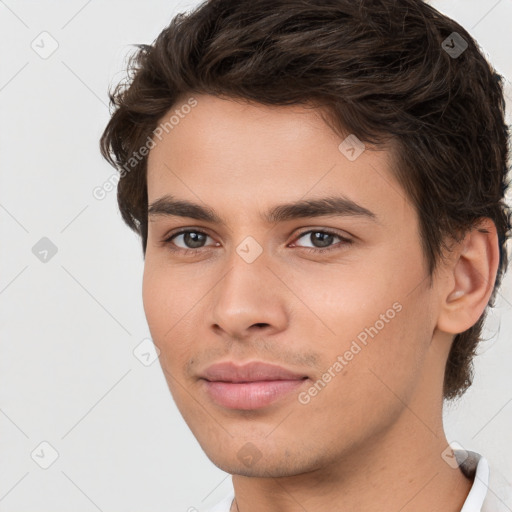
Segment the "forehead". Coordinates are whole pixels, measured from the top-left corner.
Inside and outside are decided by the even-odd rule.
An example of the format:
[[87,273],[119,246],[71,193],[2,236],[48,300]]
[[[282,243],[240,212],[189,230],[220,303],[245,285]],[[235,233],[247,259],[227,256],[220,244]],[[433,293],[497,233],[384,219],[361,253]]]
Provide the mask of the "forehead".
[[[242,155],[246,161],[248,157],[253,157],[259,161],[269,160],[290,159],[289,148],[299,149],[297,145],[304,147],[314,144],[314,139],[330,137],[333,145],[339,138],[323,121],[319,110],[310,106],[279,106],[265,105],[240,99],[218,97],[210,95],[194,95],[194,107],[189,107],[191,97],[182,96],[175,104],[160,120],[157,129],[160,135],[153,138],[157,146],[151,150],[148,163],[150,168],[154,160],[165,156],[166,150],[171,148],[176,157],[193,147],[202,153],[213,151],[216,161],[227,160],[230,155],[225,153],[215,153],[216,148],[230,149],[231,156]],[[189,159],[194,158],[194,154],[188,154]]]
[[357,159],[348,159],[344,140],[349,134],[337,135],[324,121],[320,111],[308,105],[271,106],[208,95],[195,95],[193,107],[184,107],[193,103],[184,95],[160,121],[161,133],[153,138],[156,144],[150,151],[148,159],[148,200],[150,204],[166,193],[196,202],[200,200],[216,206],[236,205],[240,208],[248,208],[252,203],[262,211],[264,205],[276,204],[311,196],[323,196],[337,192],[359,202],[374,203],[383,199],[383,191],[389,188],[388,200],[402,203],[406,197],[391,172],[392,158],[391,150],[370,148],[351,136],[348,140],[355,148]]

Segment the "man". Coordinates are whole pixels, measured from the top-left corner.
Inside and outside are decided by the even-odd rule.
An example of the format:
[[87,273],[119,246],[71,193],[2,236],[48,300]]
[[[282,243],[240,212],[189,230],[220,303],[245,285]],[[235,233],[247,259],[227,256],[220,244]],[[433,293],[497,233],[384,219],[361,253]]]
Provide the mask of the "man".
[[115,109],[101,140],[102,154],[119,169],[118,203],[125,222],[141,235],[145,260],[143,295],[146,316],[172,396],[195,437],[214,464],[231,474],[234,490],[214,510],[219,512],[366,511],[401,512],[510,510],[482,455],[448,444],[442,424],[442,401],[460,397],[472,382],[472,362],[489,302],[493,301],[507,263],[505,244],[510,232],[510,214],[504,203],[508,150],[501,80],[460,25],[419,0],[242,0],[210,0],[188,15],[178,15],[151,46],[143,46],[130,64],[132,77],[110,95]]

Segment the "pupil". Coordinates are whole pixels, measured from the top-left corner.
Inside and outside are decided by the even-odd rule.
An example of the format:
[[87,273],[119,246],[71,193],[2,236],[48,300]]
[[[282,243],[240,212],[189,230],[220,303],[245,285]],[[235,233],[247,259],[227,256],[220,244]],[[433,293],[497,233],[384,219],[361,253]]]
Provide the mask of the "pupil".
[[192,248],[202,247],[201,246],[204,241],[200,238],[205,236],[204,235],[196,232],[189,232],[184,234],[185,245],[189,246]]
[[327,247],[332,241],[333,235],[326,233],[319,232],[315,232],[311,234],[315,235],[313,240],[314,240],[313,244],[314,246],[316,242],[320,242],[320,246],[318,247]]

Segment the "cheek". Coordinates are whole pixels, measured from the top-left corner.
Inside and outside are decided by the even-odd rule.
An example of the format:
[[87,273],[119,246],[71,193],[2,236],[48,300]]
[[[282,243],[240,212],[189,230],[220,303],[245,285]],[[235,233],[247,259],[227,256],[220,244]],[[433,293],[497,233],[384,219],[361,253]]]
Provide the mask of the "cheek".
[[[292,271],[283,272],[283,281],[292,284],[295,297],[291,297],[295,310],[301,311],[302,315],[297,315],[297,320],[307,330],[323,334],[327,337],[329,345],[338,340],[353,338],[376,323],[379,331],[394,321],[403,298],[402,289],[407,288],[387,270],[384,260],[380,257],[380,268],[366,260],[344,264],[299,266]],[[364,333],[361,337],[364,342]]]
[[164,302],[165,302],[165,279],[158,279],[158,275],[155,271],[147,254],[145,262],[143,276],[142,293],[143,303],[146,319],[154,341],[157,342],[160,337],[160,332],[162,329],[162,322],[164,317],[163,312],[165,308]]
[[[426,337],[417,333],[419,319],[418,310],[403,303],[400,311],[387,312],[388,324],[374,315],[381,309],[361,311],[354,309],[338,316],[338,322],[334,327],[339,336],[334,340],[328,341],[324,339],[321,346],[323,374],[317,375],[316,379],[299,399],[304,414],[309,418],[323,418],[322,428],[338,438],[341,434],[354,443],[363,432],[377,432],[392,424],[403,409],[403,403],[409,403],[421,374],[422,362],[426,354]],[[311,331],[309,337],[313,338]]]
[[[356,265],[318,268],[315,272],[300,270],[287,278],[293,283],[297,295],[307,307],[299,306],[303,314],[297,317],[305,343],[314,343],[315,348],[322,357],[323,370],[339,375],[343,373],[345,379],[337,379],[340,393],[345,386],[367,396],[380,389],[387,394],[386,384],[406,392],[407,388],[417,376],[417,371],[426,353],[431,337],[432,318],[430,312],[430,296],[425,284],[418,286],[423,280],[422,268],[412,259],[408,262],[401,261],[402,272],[393,271],[401,264],[397,254],[380,253],[371,264],[366,260],[363,265]],[[350,399],[338,394],[341,401]],[[337,356],[342,358],[341,364]]]
[[158,339],[162,340],[166,333],[170,335],[178,328],[181,321],[199,300],[201,296],[201,281],[194,278],[191,271],[184,267],[173,267],[166,263],[165,257],[154,255],[148,251],[145,261],[142,288],[144,309],[149,326],[152,331]]
[[[200,321],[204,322],[204,315],[201,315],[201,309],[206,303],[208,290],[213,287],[218,274],[214,274],[210,282],[208,275],[200,274],[187,265],[180,267],[175,265],[171,266],[163,259],[147,253],[144,268],[142,290],[143,302],[146,319],[153,341],[160,351],[160,362],[163,368],[175,375],[181,374],[188,363],[197,356],[198,334],[201,327]],[[169,385],[174,388],[174,380],[170,378]]]
[[186,313],[191,307],[188,303],[191,299],[190,294],[184,292],[174,277],[171,271],[153,263],[150,255],[145,261],[142,291],[144,310],[149,329],[153,340],[164,356],[166,349],[173,339],[177,339],[177,334],[186,320]]

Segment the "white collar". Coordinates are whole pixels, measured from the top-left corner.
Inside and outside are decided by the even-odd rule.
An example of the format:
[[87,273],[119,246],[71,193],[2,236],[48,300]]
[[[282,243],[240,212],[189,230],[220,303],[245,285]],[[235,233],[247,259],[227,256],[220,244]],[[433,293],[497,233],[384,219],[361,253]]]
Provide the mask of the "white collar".
[[454,449],[455,456],[460,465],[461,470],[470,478],[473,479],[473,484],[460,512],[512,512],[512,486],[498,470],[494,466],[491,471],[487,459],[481,455],[475,452]]
[[489,482],[489,466],[487,461],[484,457],[477,453],[472,451],[467,451],[460,449],[454,449],[453,451],[461,470],[468,478],[473,479],[473,484],[460,512],[483,512],[483,507],[487,494]]

